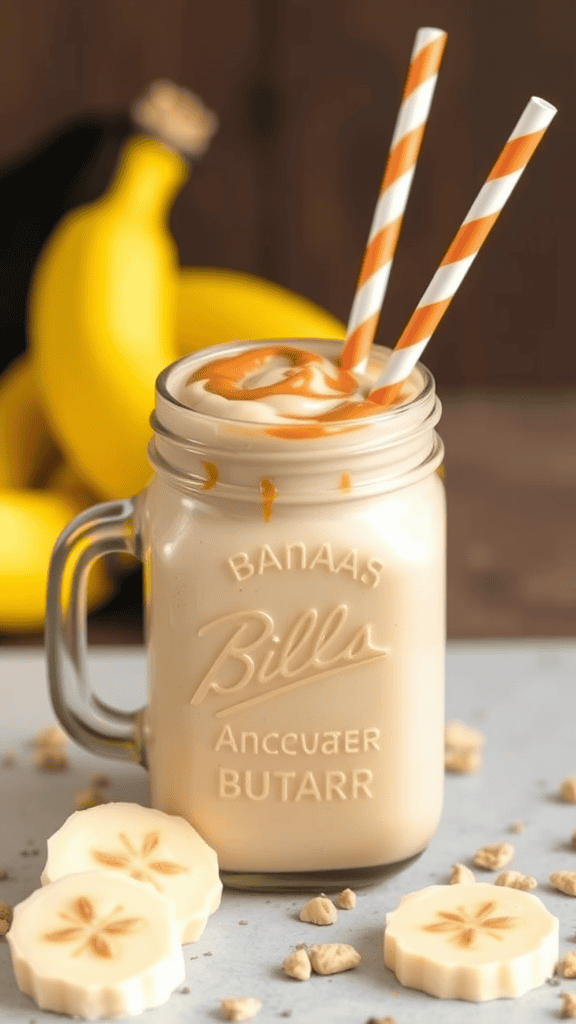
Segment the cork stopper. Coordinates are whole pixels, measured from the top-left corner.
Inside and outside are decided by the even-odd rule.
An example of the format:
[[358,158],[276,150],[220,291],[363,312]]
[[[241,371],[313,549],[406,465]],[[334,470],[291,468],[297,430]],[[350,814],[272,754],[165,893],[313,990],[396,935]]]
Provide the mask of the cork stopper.
[[157,136],[161,140],[176,150],[193,157],[199,157],[206,151],[218,127],[218,116],[206,107],[201,99],[189,90],[177,86],[169,80],[160,79],[151,83],[145,93],[133,103],[131,110],[131,116],[136,125],[145,131]]

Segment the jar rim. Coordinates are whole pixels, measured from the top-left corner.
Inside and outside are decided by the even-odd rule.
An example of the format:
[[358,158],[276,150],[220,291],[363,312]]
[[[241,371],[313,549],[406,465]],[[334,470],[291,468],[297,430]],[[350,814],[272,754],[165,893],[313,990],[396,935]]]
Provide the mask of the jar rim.
[[[340,450],[361,450],[366,444],[372,446],[378,433],[380,445],[396,444],[428,420],[436,406],[434,377],[425,365],[418,362],[412,373],[419,377],[422,383],[417,393],[409,400],[367,418],[335,420],[323,426],[328,427],[321,437],[307,438],[274,438],[268,431],[278,423],[220,417],[211,413],[199,412],[179,401],[170,388],[170,379],[177,369],[189,374],[191,366],[200,365],[209,360],[235,355],[249,347],[259,347],[263,345],[289,345],[300,348],[342,346],[338,339],[293,338],[236,341],[197,350],[182,357],[163,369],[156,379],[156,398],[155,409],[151,416],[151,425],[156,432],[159,427],[170,434],[174,443],[199,442],[199,433],[208,432],[208,446],[213,449],[215,440],[229,439],[237,448],[240,434],[254,446],[261,440],[266,442],[266,447],[275,442],[276,455],[282,455],[281,449],[289,451],[292,459],[296,449],[308,455],[321,448],[323,458],[328,455],[328,448],[333,445]],[[373,352],[384,359],[390,350],[383,346],[376,346]],[[177,431],[173,416],[179,418]],[[162,412],[168,413],[167,422]]]

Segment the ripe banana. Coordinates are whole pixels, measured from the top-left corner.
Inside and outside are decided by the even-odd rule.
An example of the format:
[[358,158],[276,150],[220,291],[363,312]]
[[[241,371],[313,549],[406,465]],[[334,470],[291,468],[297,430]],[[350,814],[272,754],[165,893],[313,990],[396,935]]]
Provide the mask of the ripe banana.
[[246,339],[297,338],[345,338],[345,327],[341,322],[313,302],[283,287],[253,275],[225,269],[195,267],[181,269],[178,280],[176,326],[176,346],[178,356],[205,346]]
[[[71,517],[91,504],[94,499],[70,467],[63,463],[61,454],[49,433],[35,384],[32,364],[28,354],[16,359],[0,378],[0,632],[26,632],[39,630],[43,627],[48,566],[52,549],[59,534]],[[88,601],[92,609],[112,595],[113,583],[103,563],[97,563],[89,574]]]
[[153,405],[155,377],[174,357],[177,250],[165,224],[170,203],[187,176],[187,162],[176,152],[153,138],[136,136],[125,145],[117,174],[103,198],[67,215],[54,229],[40,258],[31,286],[29,309],[29,334],[37,378],[48,420],[63,452],[95,493],[107,497],[125,496],[142,489],[151,473],[145,455],[150,432],[148,418]]
[[0,377],[0,488],[20,488],[41,486],[60,457],[55,443],[50,435],[35,383],[32,362],[27,354],[13,361]]
[[[44,621],[48,570],[51,553],[58,536],[72,517],[92,503],[93,499],[69,467],[61,465],[49,476],[47,489],[0,488],[0,632],[29,632],[42,630]],[[113,583],[101,560],[91,568],[88,584],[88,605],[93,608],[105,602],[113,593]],[[66,580],[65,595],[69,585]]]

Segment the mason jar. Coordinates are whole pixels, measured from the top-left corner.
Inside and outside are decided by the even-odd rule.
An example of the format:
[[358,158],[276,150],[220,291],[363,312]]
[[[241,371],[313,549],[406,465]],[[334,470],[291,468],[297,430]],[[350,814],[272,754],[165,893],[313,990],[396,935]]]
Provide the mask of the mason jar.
[[[207,360],[241,353],[256,342],[241,342],[192,353],[165,369],[157,379],[149,458],[155,474],[138,497],[100,504],[76,517],[56,544],[50,572],[47,629],[49,672],[55,711],[72,737],[95,753],[138,760],[149,770],[152,806],[187,818],[217,852],[224,881],[239,887],[275,888],[359,885],[398,867],[427,847],[440,818],[443,786],[445,611],[445,501],[440,473],[444,449],[435,429],[441,413],[432,376],[420,363],[411,375],[411,398],[370,418],[331,423],[319,436],[284,434],[261,422],[225,419],[197,412],[180,401],[182,383]],[[149,705],[132,716],[106,707],[90,691],[85,654],[85,578],[90,561],[108,551],[130,551],[143,561]],[[285,342],[337,358],[338,342],[307,340]],[[370,358],[380,366],[390,352],[377,347]],[[66,599],[62,584],[65,573],[74,581]]]

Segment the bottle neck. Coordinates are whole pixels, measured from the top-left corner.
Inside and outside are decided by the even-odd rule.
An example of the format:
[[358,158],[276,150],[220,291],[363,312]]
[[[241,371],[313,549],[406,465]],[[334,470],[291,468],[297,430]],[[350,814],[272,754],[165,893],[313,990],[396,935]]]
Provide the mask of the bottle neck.
[[129,140],[123,150],[116,175],[105,197],[105,201],[120,208],[123,216],[154,222],[165,222],[174,199],[187,179],[189,171],[187,161],[174,150],[155,139],[145,136],[135,136]]

